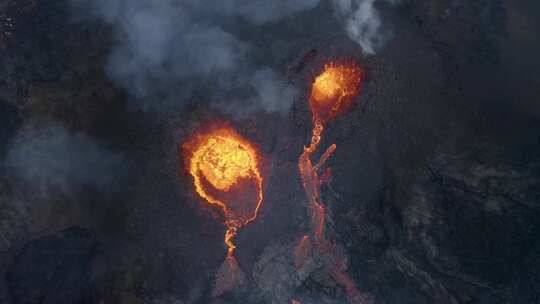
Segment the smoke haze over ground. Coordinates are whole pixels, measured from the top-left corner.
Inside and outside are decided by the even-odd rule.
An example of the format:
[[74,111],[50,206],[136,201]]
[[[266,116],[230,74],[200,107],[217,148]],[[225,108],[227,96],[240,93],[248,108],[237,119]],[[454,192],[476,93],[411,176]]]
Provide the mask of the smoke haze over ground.
[[81,133],[68,132],[62,125],[52,122],[42,122],[21,130],[9,148],[5,162],[5,168],[29,186],[29,190],[38,195],[47,196],[53,193],[68,194],[75,193],[85,187],[91,187],[100,191],[113,189],[125,170],[124,159],[119,155],[101,147],[89,137]]
[[[317,255],[299,271],[291,254],[310,227],[308,204],[298,169],[298,158],[311,137],[312,115],[307,101],[313,79],[331,59],[355,60],[365,71],[364,81],[351,109],[326,124],[319,152],[336,143],[321,192],[326,209],[326,237],[338,243],[348,260],[348,273],[362,293],[372,295],[376,303],[399,304],[536,303],[540,292],[538,281],[540,270],[540,105],[540,40],[540,2],[531,0],[215,0],[0,0],[0,304],[110,304],[123,303],[190,304],[290,304],[293,298],[305,304],[347,304],[346,290],[320,266],[334,261],[330,255]],[[216,274],[225,257],[223,212],[206,204],[197,194],[180,150],[182,143],[213,123],[228,123],[259,149],[264,198],[258,217],[237,234],[235,255],[246,281],[221,297],[212,297]]]
[[[286,114],[297,92],[297,88],[286,81],[284,72],[257,61],[259,51],[248,41],[238,36],[239,26],[258,27],[277,22],[285,18],[294,18],[299,13],[313,9],[319,4],[319,0],[304,0],[250,1],[238,0],[216,1],[170,1],[135,0],[88,1],[72,0],[75,12],[84,18],[93,17],[112,25],[117,30],[118,40],[112,48],[107,65],[108,74],[131,94],[133,98],[141,107],[168,110],[177,108],[189,101],[193,101],[193,95],[202,95],[229,112],[245,112],[263,111]],[[326,18],[338,18],[350,38],[358,43],[366,54],[373,54],[376,48],[382,45],[385,36],[381,32],[381,20],[372,0],[335,0],[335,16],[329,13]],[[201,84],[212,85],[212,92],[200,92]],[[239,93],[227,99],[233,93]],[[235,26],[230,23],[241,24]]]

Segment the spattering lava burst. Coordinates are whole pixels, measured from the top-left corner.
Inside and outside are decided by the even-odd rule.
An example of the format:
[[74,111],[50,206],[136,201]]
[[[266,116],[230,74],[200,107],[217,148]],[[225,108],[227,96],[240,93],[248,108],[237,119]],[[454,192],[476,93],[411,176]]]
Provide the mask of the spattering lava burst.
[[370,297],[361,293],[356,284],[347,272],[347,258],[343,248],[325,237],[325,226],[326,208],[321,196],[321,187],[328,179],[331,174],[330,167],[323,171],[326,162],[336,149],[336,144],[331,144],[316,163],[312,163],[311,156],[317,150],[325,124],[329,120],[346,110],[359,92],[360,86],[364,73],[356,62],[331,62],[326,64],[322,72],[314,80],[309,100],[313,122],[312,136],[310,144],[306,146],[298,161],[298,166],[311,214],[311,231],[303,237],[294,252],[294,260],[297,268],[301,268],[313,252],[317,252],[320,256],[332,256],[332,258],[323,259],[324,270],[345,288],[350,303],[371,303]]
[[240,228],[255,220],[263,200],[263,179],[260,171],[258,154],[256,148],[246,139],[228,125],[221,125],[205,132],[198,133],[182,145],[188,171],[193,178],[195,191],[208,203],[219,207],[224,211],[226,229],[224,241],[227,247],[227,257],[218,271],[213,295],[218,296],[231,289],[234,285],[243,280],[243,275],[233,254],[236,247],[233,240]]
[[346,108],[350,107],[353,99],[358,93],[361,81],[363,77],[363,71],[355,61],[339,63],[337,62],[331,62],[326,64],[323,71],[316,77],[312,85],[312,90],[309,99],[314,121],[319,119],[323,123],[330,119],[335,117]]
[[[228,229],[225,236],[225,241],[230,256],[236,248],[231,239],[236,235],[237,229],[249,223],[255,219],[263,199],[262,185],[263,181],[259,168],[257,152],[251,143],[229,126],[220,126],[220,127],[205,133],[196,134],[192,139],[184,143],[183,147],[188,160],[187,164],[189,172],[193,178],[196,192],[210,204],[219,206],[225,213],[225,223]],[[243,184],[251,184],[256,187],[256,195],[255,202],[239,202],[227,201],[227,193],[234,191],[240,191],[244,189],[233,189],[247,186]]]

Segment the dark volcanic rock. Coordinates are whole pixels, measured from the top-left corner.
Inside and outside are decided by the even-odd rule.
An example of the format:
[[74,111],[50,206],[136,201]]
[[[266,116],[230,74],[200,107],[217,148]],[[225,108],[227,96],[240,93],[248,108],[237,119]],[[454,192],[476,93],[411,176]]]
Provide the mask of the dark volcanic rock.
[[471,299],[478,302],[494,296],[501,302],[509,301],[503,291],[510,284],[514,282],[514,272],[516,267],[533,248],[540,223],[540,181],[538,177],[540,162],[536,159],[511,157],[494,149],[484,149],[459,155],[440,154],[428,167],[427,171],[412,188],[412,196],[402,213],[405,229],[404,240],[416,250],[408,250],[426,263],[426,267],[461,303]]
[[[321,270],[318,259],[297,271],[290,254],[309,222],[296,161],[311,133],[311,117],[306,100],[314,74],[331,57],[352,57],[366,67],[365,83],[354,110],[327,124],[320,150],[335,142],[339,148],[329,161],[333,178],[323,187],[328,237],[347,249],[349,271],[361,290],[374,294],[376,303],[540,303],[540,247],[537,236],[540,228],[540,119],[539,26],[540,1],[494,0],[405,0],[376,2],[388,40],[373,56],[363,56],[358,46],[348,39],[328,0],[309,11],[256,27],[241,20],[223,20],[223,29],[251,45],[255,63],[275,69],[297,87],[298,93],[288,115],[258,113],[240,119],[209,104],[217,83],[204,81],[181,111],[166,114],[140,110],[129,101],[132,95],[106,76],[110,53],[124,38],[119,28],[80,16],[69,8],[72,0],[2,0],[0,4],[0,304],[119,303],[287,303],[294,297],[305,303],[342,303],[344,290]],[[215,212],[194,193],[190,176],[183,169],[178,146],[198,125],[214,120],[234,120],[234,125],[261,148],[264,157],[265,199],[257,220],[242,229],[236,240],[238,262],[247,276],[247,286],[221,299],[208,299],[216,270],[224,257],[222,213]],[[68,131],[94,138],[100,146],[125,156],[130,175],[128,181],[112,185],[113,191],[101,194],[82,186],[67,195],[33,199],[31,189],[4,169],[3,156],[21,127],[30,126],[44,118],[63,125]],[[75,225],[91,229],[105,245],[98,251],[94,235],[74,227],[52,236],[38,237],[45,231],[55,231]],[[171,92],[190,91],[190,80],[170,88]],[[160,1],[99,1],[105,3],[156,3]],[[222,97],[227,102],[245,94],[241,92]],[[477,142],[490,142],[493,146],[478,148]]]
[[4,156],[5,150],[7,146],[9,141],[12,137],[19,123],[20,119],[17,107],[12,104],[2,100],[0,100],[0,159]]
[[[363,256],[365,261],[352,261],[359,278],[367,275],[380,301],[391,303],[535,303],[540,291],[538,281],[539,275],[538,262],[540,257],[537,242],[537,236],[540,225],[540,162],[534,153],[517,155],[490,146],[468,150],[463,153],[440,152],[425,165],[412,185],[404,182],[401,189],[385,189],[386,197],[381,198],[383,213],[395,219],[381,224],[355,211],[355,215],[336,224],[336,230],[341,231],[344,242],[351,245],[351,256]],[[384,251],[365,251],[369,246],[382,247],[368,237],[358,238],[366,234],[361,230],[371,225],[382,230],[390,242]]]
[[97,251],[96,241],[92,234],[80,228],[73,227],[65,230],[57,235],[47,236],[30,242],[23,247],[15,258],[7,276],[8,288],[14,304],[32,304],[36,303],[47,304],[73,304],[96,303],[93,297],[93,288],[90,276],[90,270],[91,262]]
[[448,56],[454,56],[463,63],[469,63],[475,61],[494,61],[498,60],[497,47],[497,40],[504,31],[505,13],[503,0],[481,0],[465,1],[461,0],[451,1],[438,1],[421,0],[417,1],[405,1],[406,5],[410,7],[415,23],[429,36],[435,48],[443,52],[448,52]]

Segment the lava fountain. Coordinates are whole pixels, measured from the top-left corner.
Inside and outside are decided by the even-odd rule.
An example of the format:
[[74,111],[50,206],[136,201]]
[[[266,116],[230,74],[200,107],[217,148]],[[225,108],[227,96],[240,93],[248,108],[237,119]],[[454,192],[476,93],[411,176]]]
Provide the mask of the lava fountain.
[[301,268],[314,251],[320,256],[326,256],[322,261],[324,265],[324,270],[343,286],[351,303],[368,303],[372,301],[371,297],[360,292],[354,281],[347,272],[347,259],[344,249],[325,237],[325,224],[326,208],[321,197],[321,187],[328,179],[331,174],[330,168],[323,169],[326,162],[336,149],[335,143],[330,145],[315,164],[311,160],[312,154],[317,151],[326,122],[342,113],[352,106],[353,99],[358,95],[364,75],[363,69],[354,61],[348,62],[331,62],[326,64],[322,72],[314,79],[309,99],[309,103],[312,115],[313,126],[310,144],[305,147],[299,159],[298,165],[301,178],[307,197],[311,218],[311,232],[302,237],[294,252],[294,261],[297,268]]
[[341,113],[347,108],[351,106],[353,98],[358,94],[363,74],[363,70],[354,62],[345,63],[330,62],[325,65],[323,71],[315,79],[312,85],[312,89],[309,100],[314,122],[319,120],[323,123]]
[[219,207],[224,212],[226,230],[224,238],[224,242],[227,248],[227,254],[224,262],[218,271],[213,295],[218,296],[231,289],[238,283],[244,280],[244,276],[234,256],[235,245],[232,240],[237,234],[239,229],[255,220],[263,200],[263,179],[260,172],[258,151],[252,143],[241,135],[230,126],[222,124],[197,133],[182,145],[185,162],[188,171],[193,178],[194,189],[208,204]]

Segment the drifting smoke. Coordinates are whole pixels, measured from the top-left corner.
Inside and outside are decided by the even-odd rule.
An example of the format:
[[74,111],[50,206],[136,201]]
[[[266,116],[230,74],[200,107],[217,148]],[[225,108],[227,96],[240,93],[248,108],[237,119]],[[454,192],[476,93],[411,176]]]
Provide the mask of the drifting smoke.
[[[263,110],[271,112],[280,112],[287,111],[296,91],[292,86],[270,67],[255,64],[253,58],[253,50],[249,43],[238,38],[222,24],[232,20],[247,22],[254,26],[278,20],[288,15],[315,7],[319,0],[287,1],[244,1],[236,0],[214,1],[193,1],[111,0],[87,1],[73,0],[74,4],[83,11],[89,11],[100,20],[112,25],[122,35],[119,42],[112,50],[107,67],[108,74],[131,94],[132,98],[142,103],[144,108],[174,108],[196,95],[217,103],[229,109],[241,107],[243,111]],[[222,96],[228,96],[228,101],[219,102]]]
[[214,105],[219,108],[223,109],[227,112],[233,112],[241,117],[246,116],[251,113],[258,110],[263,109],[268,112],[281,113],[285,113],[289,110],[293,97],[299,92],[296,88],[289,84],[271,69],[268,67],[263,67],[253,72],[249,77],[238,80],[238,83],[234,86],[251,88],[249,97],[239,100],[235,103],[231,103],[229,98],[217,96],[214,101]]
[[[374,54],[376,49],[384,43],[387,37],[387,35],[382,32],[382,24],[380,15],[374,6],[375,0],[332,0],[336,14],[340,20],[341,19],[343,26],[349,37],[360,45],[363,51],[367,54]],[[397,3],[398,0],[386,0],[391,4]]]
[[314,8],[319,2],[319,0],[278,0],[274,1],[260,0],[225,0],[218,3],[212,3],[214,8],[230,16],[239,15],[246,19],[253,24],[260,24],[277,20],[289,15],[302,11]]
[[[106,69],[110,77],[129,92],[131,99],[144,108],[164,109],[168,110],[176,108],[188,101],[211,101],[213,105],[230,112],[244,114],[262,110],[269,112],[287,112],[297,91],[274,67],[259,63],[257,51],[250,42],[239,38],[240,34],[236,33],[246,27],[246,22],[252,29],[313,8],[319,4],[320,0],[250,0],[197,1],[149,0],[97,0],[93,1],[71,0],[78,14],[83,13],[111,25],[119,35],[117,43],[112,49]],[[382,40],[380,33],[380,18],[373,5],[374,0],[333,0],[336,14],[342,21],[349,36],[359,44],[366,53],[372,53]]]
[[48,123],[27,129],[23,128],[19,133],[8,151],[5,164],[8,171],[29,186],[28,190],[40,196],[44,197],[54,194],[70,194],[78,191],[85,187],[90,187],[96,190],[105,191],[112,188],[111,184],[116,183],[119,172],[123,172],[122,157],[104,149],[95,143],[92,139],[81,133],[70,133],[61,125],[53,123]]

